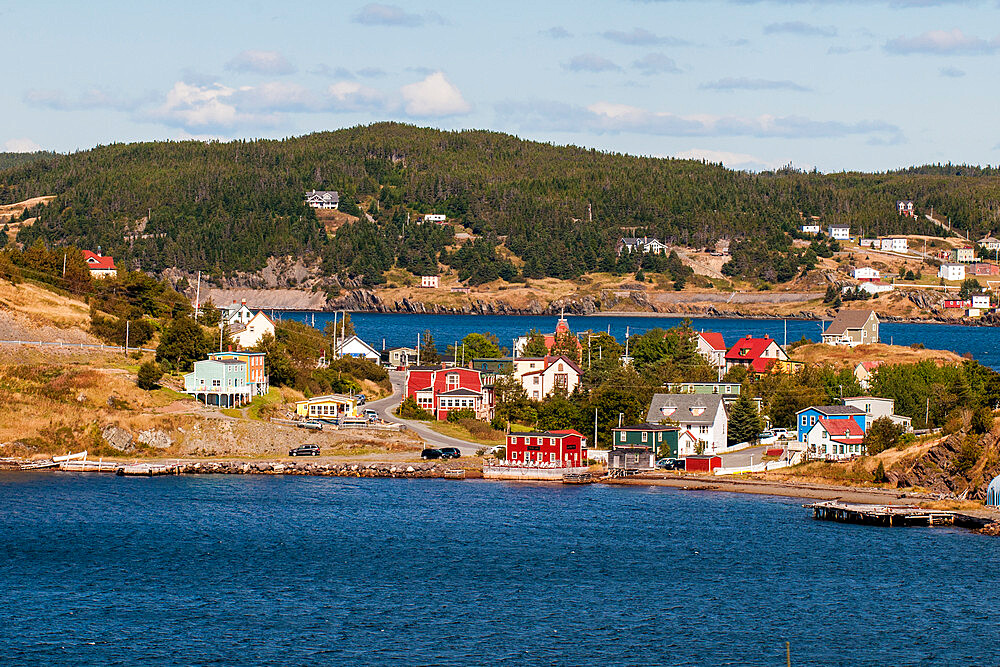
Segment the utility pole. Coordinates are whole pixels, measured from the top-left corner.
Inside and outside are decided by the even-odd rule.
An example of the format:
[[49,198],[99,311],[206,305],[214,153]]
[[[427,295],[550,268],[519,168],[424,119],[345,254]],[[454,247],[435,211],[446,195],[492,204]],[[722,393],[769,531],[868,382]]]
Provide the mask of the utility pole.
[[417,366],[420,366],[420,356],[421,346],[420,341],[421,335],[419,332],[417,335],[417,343],[416,347],[417,353]]
[[65,278],[66,272],[67,253],[64,250],[64,256],[62,273],[62,277]]
[[595,407],[594,424],[594,441],[593,445],[595,450],[597,447],[598,420],[598,409],[599,408]]
[[128,352],[129,342],[129,328],[130,322],[128,319],[126,322],[125,349],[125,355],[127,356]]
[[198,274],[196,292],[195,317],[196,321],[200,316],[200,276],[201,272],[199,269]]
[[224,324],[224,320],[220,320],[220,340],[219,353],[223,352],[223,344]]

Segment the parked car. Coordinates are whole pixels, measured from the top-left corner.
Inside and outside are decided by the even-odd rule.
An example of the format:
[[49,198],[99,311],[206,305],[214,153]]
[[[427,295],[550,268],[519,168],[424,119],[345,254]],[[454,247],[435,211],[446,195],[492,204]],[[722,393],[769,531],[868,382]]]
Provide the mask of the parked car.
[[303,428],[313,430],[323,430],[323,423],[316,421],[301,421],[296,424],[299,428]]
[[306,444],[294,448],[289,451],[289,456],[320,456],[320,447],[315,444]]
[[445,448],[440,448],[441,458],[448,459],[453,459],[461,457],[461,451],[454,447],[443,447]]
[[772,428],[771,431],[778,439],[787,439],[793,437],[789,430],[784,428]]
[[441,449],[432,448],[427,448],[421,451],[421,458],[426,459],[438,459],[443,457]]
[[365,404],[367,399],[365,394],[358,394],[353,397],[357,400],[357,404],[360,406]]
[[658,469],[665,470],[685,470],[685,465],[683,459],[675,458],[663,458],[657,461],[656,466]]
[[363,414],[370,421],[378,421],[378,414],[376,410],[372,409],[366,409]]

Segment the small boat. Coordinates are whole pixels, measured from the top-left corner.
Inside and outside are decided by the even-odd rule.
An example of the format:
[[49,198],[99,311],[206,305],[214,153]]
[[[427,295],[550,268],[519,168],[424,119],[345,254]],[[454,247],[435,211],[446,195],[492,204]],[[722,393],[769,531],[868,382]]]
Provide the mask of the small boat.
[[465,469],[458,468],[460,469],[446,469],[444,472],[444,479],[465,479],[466,475]]
[[591,472],[580,472],[578,473],[574,472],[572,473],[564,473],[562,477],[562,483],[567,484],[587,484],[592,483],[595,481]]

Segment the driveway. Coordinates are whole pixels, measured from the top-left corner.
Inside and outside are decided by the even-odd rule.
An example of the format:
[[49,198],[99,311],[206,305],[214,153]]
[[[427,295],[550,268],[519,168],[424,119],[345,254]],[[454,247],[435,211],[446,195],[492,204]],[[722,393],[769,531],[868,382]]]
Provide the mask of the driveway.
[[471,456],[481,449],[483,445],[440,434],[430,428],[425,422],[403,419],[393,413],[400,403],[403,393],[406,373],[398,371],[388,371],[393,390],[393,394],[389,397],[367,403],[363,408],[376,410],[382,418],[389,422],[402,424],[422,438],[429,446],[438,447],[455,447],[459,449],[463,456]]
[[722,454],[720,456],[723,462],[723,467],[729,468],[749,466],[761,462],[764,455],[764,451],[770,446],[762,445],[760,446],[747,448],[739,451]]

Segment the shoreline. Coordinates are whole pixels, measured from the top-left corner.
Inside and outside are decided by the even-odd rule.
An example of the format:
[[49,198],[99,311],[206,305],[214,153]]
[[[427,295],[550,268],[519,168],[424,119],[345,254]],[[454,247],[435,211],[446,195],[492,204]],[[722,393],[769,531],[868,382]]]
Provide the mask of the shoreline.
[[[446,471],[463,469],[465,479],[484,479],[478,461],[458,459],[448,463],[420,461],[379,462],[352,460],[348,461],[256,460],[186,460],[171,459],[143,461],[155,465],[175,466],[174,475],[270,475],[321,476],[411,479],[447,479]],[[811,482],[797,482],[739,478],[712,477],[685,474],[654,473],[618,479],[598,478],[593,483],[611,486],[659,486],[688,491],[702,491],[751,494],[815,500],[841,500],[845,502],[890,505],[917,505],[923,503],[948,502],[952,500],[935,494],[910,490],[828,485]],[[58,468],[20,470],[19,461],[9,460],[0,462],[0,473],[49,473],[102,474],[94,472],[65,471]],[[984,507],[970,511],[980,512],[1000,522],[1000,511]],[[513,480],[517,483],[552,484],[561,482],[524,480]],[[508,483],[512,480],[490,480],[483,481]]]

